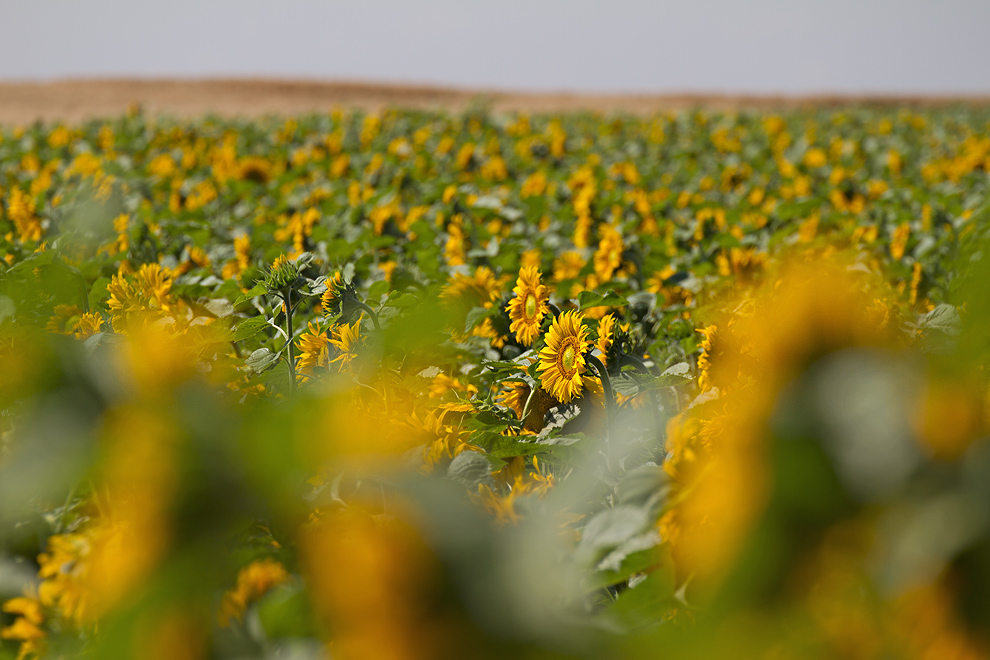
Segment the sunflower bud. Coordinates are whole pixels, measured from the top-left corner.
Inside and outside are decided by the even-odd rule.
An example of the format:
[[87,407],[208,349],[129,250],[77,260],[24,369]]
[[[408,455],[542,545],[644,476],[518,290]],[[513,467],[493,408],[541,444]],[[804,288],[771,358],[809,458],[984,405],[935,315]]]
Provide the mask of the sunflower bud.
[[274,294],[292,286],[300,278],[300,272],[299,267],[296,262],[290,261],[284,254],[275,260],[267,272],[262,282],[269,294]]

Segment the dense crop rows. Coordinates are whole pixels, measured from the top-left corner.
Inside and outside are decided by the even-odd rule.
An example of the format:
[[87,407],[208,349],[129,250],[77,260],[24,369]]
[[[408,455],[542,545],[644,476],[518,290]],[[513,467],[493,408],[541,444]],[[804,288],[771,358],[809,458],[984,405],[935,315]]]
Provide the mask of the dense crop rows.
[[632,117],[491,115],[480,107],[458,116],[390,110],[370,115],[342,112],[286,120],[177,122],[134,114],[110,122],[6,129],[0,137],[0,657],[274,658],[683,657],[985,657],[990,623],[990,461],[987,364],[990,271],[983,257],[990,150],[990,118],[981,109]]

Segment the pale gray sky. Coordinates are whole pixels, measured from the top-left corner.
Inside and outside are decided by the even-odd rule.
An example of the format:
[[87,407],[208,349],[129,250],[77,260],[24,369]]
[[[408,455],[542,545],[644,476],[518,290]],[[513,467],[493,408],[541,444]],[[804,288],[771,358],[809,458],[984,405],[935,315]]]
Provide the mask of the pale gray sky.
[[253,76],[383,81],[526,90],[606,92],[911,93],[990,94],[990,0],[620,0],[211,0],[0,0],[0,79],[15,80],[73,77],[168,77]]

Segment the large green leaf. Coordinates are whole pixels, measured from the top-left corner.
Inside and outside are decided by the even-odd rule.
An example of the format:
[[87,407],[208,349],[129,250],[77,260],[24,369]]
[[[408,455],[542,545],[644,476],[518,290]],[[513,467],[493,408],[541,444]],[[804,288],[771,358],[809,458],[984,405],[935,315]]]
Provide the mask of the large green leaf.
[[616,307],[620,307],[628,305],[628,301],[624,298],[613,291],[608,291],[604,294],[589,290],[585,290],[578,294],[579,309],[583,311],[590,308],[603,306]]
[[260,316],[256,316],[247,319],[239,323],[234,329],[234,333],[232,341],[237,342],[243,341],[249,339],[268,326],[267,318]]
[[280,357],[280,353],[275,353],[267,348],[261,348],[254,351],[245,361],[246,366],[256,373],[261,373],[269,369],[277,363]]

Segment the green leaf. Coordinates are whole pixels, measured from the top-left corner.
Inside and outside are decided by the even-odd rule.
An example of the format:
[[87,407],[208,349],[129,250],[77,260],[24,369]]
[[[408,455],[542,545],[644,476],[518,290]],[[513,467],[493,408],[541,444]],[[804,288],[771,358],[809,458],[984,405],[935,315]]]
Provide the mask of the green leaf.
[[586,290],[579,293],[578,298],[579,308],[582,310],[595,306],[599,306],[604,299],[604,295],[590,290]]
[[689,371],[690,373],[690,364],[687,362],[681,362],[673,365],[666,369],[661,375],[661,377],[666,376],[681,376],[686,378],[690,378]]
[[690,367],[686,362],[676,364],[666,370],[659,377],[630,368],[626,368],[615,380],[614,385],[617,391],[626,396],[631,396],[644,391],[653,390],[658,390],[679,385],[692,379],[689,371]]
[[234,305],[237,306],[267,292],[267,288],[260,282],[247,292],[235,300]]
[[656,626],[658,614],[682,604],[675,599],[675,578],[672,561],[664,553],[657,549],[653,566],[647,577],[621,592],[617,600],[609,609],[610,614],[618,617],[620,622],[629,628]]
[[471,443],[481,447],[486,450],[487,455],[496,458],[513,458],[519,456],[525,456],[540,453],[545,453],[549,450],[548,446],[537,442],[527,441],[522,441],[510,436],[506,436],[497,431],[488,431],[472,434]]
[[274,353],[267,348],[261,348],[256,350],[245,360],[245,364],[256,373],[261,373],[267,370],[277,363],[280,357],[280,353]]
[[393,299],[389,299],[385,304],[390,307],[403,308],[411,307],[417,304],[420,300],[416,295],[409,292],[405,292]]
[[391,284],[386,280],[380,280],[371,284],[368,291],[368,298],[375,301],[380,300],[382,296],[387,294]]
[[604,306],[615,307],[619,307],[628,305],[628,301],[624,298],[613,291],[607,291],[604,295],[593,291],[581,291],[578,297],[579,307],[582,311],[589,308]]
[[655,384],[657,388],[672,387],[694,378],[690,373],[690,365],[686,362],[681,362],[671,366],[667,369],[656,379]]
[[664,469],[656,465],[643,465],[626,473],[614,487],[616,504],[644,505],[663,498],[666,492],[669,479]]
[[524,216],[522,211],[513,207],[503,206],[500,211],[500,215],[511,222],[515,222]]
[[[600,588],[625,582],[634,574],[644,572],[659,563],[663,555],[657,549],[659,538],[657,534],[636,536],[627,544],[625,549],[620,548],[611,553],[599,563],[598,570],[591,576],[591,587]],[[640,545],[646,546],[636,551],[635,546]]]
[[447,477],[462,484],[471,492],[477,492],[478,485],[484,483],[491,484],[491,462],[481,453],[474,451],[464,451],[456,456],[451,462],[447,471]]
[[651,512],[652,507],[633,505],[618,505],[613,508],[604,510],[596,514],[589,520],[582,533],[582,537],[577,549],[578,556],[590,564],[597,564],[601,558],[611,551],[620,547],[632,538],[642,535],[652,527],[653,519]]
[[97,307],[104,300],[109,297],[108,286],[112,281],[108,278],[101,277],[95,281],[90,289],[88,297],[88,305],[91,310]]
[[482,319],[494,313],[495,308],[490,308],[478,307],[474,307],[467,313],[465,321],[464,331],[469,332]]
[[229,316],[234,313],[235,310],[233,305],[227,300],[223,298],[216,299],[213,299],[205,304],[206,309],[219,318],[223,318]]
[[527,364],[521,364],[516,362],[502,361],[487,361],[483,361],[483,366],[487,369],[495,373],[503,375],[522,373],[526,373]]
[[267,639],[310,637],[317,633],[311,614],[308,598],[302,586],[298,583],[290,582],[274,588],[257,603],[257,616]]
[[13,300],[7,296],[3,295],[0,295],[0,324],[8,318],[14,318],[16,311],[16,306]]
[[235,329],[232,341],[237,342],[243,341],[252,337],[268,325],[266,318],[262,316],[256,316],[247,319],[238,324]]
[[948,335],[958,335],[961,331],[962,324],[958,312],[954,306],[950,304],[941,304],[920,318],[918,324],[922,328],[928,330],[938,330]]

